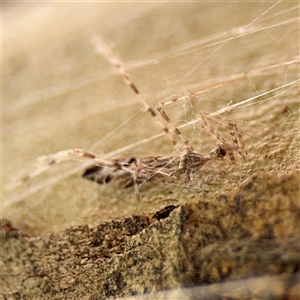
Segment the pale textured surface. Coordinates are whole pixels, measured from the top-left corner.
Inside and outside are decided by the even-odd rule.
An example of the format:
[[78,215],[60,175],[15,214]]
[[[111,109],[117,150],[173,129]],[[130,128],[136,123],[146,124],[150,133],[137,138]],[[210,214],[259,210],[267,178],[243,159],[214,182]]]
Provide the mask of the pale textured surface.
[[[245,293],[247,297],[257,298],[261,288],[269,295],[287,299],[299,296],[298,276],[299,264],[299,165],[299,7],[293,2],[226,2],[213,3],[101,3],[91,2],[3,3],[2,51],[3,109],[2,119],[3,147],[2,163],[3,185],[3,217],[11,221],[3,221],[1,284],[3,295],[9,295],[12,299],[24,296],[35,299],[68,299],[72,298],[99,299],[172,288],[209,284],[207,293],[243,298],[238,292],[239,283],[249,284],[252,294]],[[155,137],[161,132],[147,113],[140,112],[143,106],[111,65],[96,52],[91,40],[93,34],[100,35],[122,60],[147,103],[154,107],[157,103],[193,93],[187,100],[165,108],[176,125],[188,125],[190,121],[197,121],[198,112],[214,113],[223,108],[227,112],[220,115],[237,123],[245,141],[248,160],[237,159],[237,165],[233,167],[226,163],[208,162],[195,176],[190,185],[158,185],[140,188],[141,202],[136,202],[133,189],[117,190],[113,185],[99,186],[80,178],[85,168],[77,161],[56,166],[28,181],[28,174],[34,171],[36,157],[71,148],[83,148],[101,156],[113,157],[139,155],[175,155],[181,152],[181,147],[174,148],[166,136]],[[184,136],[204,155],[217,146],[217,141],[195,122],[182,130]],[[170,204],[180,206],[159,222],[150,218],[155,212]],[[212,122],[222,137],[230,137],[225,121]],[[275,284],[276,290],[268,288]]]
[[[299,90],[297,84],[281,87],[299,79],[299,19],[298,9],[293,2],[271,3],[267,2],[181,3],[87,3],[48,2],[44,3],[15,3],[3,9],[3,53],[2,57],[3,101],[2,129],[3,216],[11,220],[17,227],[36,235],[59,231],[72,225],[93,224],[135,214],[152,213],[169,204],[177,204],[189,199],[210,199],[241,184],[246,178],[262,169],[274,174],[284,174],[299,169]],[[112,185],[100,186],[81,179],[84,169],[79,162],[73,161],[56,166],[30,180],[17,181],[34,171],[37,157],[66,149],[83,148],[103,157],[131,157],[137,155],[177,155],[182,150],[179,146],[174,149],[166,135],[148,142],[144,140],[162,132],[148,114],[140,112],[143,106],[115,69],[100,55],[96,53],[92,40],[93,33],[101,36],[124,62],[126,69],[148,104],[154,107],[159,101],[166,101],[191,92],[197,94],[188,100],[166,107],[167,112],[176,125],[186,125],[191,120],[196,120],[200,111],[211,113],[250,100],[239,108],[232,108],[220,116],[234,120],[243,134],[249,161],[237,160],[238,165],[233,168],[228,163],[208,162],[194,177],[191,185],[177,184],[140,189],[141,203],[134,202],[134,189],[118,190]],[[218,144],[197,122],[181,131],[184,137],[189,140],[197,151],[206,154]],[[223,124],[211,123],[220,134],[228,139],[229,133]]]

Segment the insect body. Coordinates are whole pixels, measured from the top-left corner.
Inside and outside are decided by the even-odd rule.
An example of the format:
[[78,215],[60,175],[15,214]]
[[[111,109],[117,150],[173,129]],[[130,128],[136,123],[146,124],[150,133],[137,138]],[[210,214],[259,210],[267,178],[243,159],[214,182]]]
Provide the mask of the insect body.
[[195,150],[188,140],[185,139],[179,130],[171,120],[165,111],[164,107],[185,99],[185,97],[177,98],[165,102],[161,102],[156,106],[156,110],[147,104],[146,100],[142,96],[137,87],[126,72],[123,63],[116,56],[105,42],[100,37],[95,37],[94,42],[98,52],[102,54],[108,61],[118,69],[125,82],[139,98],[144,107],[144,111],[149,113],[153,119],[155,119],[162,129],[170,139],[174,145],[180,146],[180,151],[175,154],[167,156],[153,155],[135,157],[119,158],[102,158],[98,156],[80,149],[72,149],[64,151],[42,158],[43,163],[50,166],[65,160],[72,159],[85,158],[91,160],[91,165],[87,168],[82,176],[99,184],[106,184],[113,181],[118,188],[128,188],[134,186],[137,194],[140,186],[146,182],[166,183],[189,183],[191,174],[199,171],[206,162],[213,160],[221,160],[228,157],[231,164],[235,165],[235,152],[246,159],[242,137],[235,123],[230,120],[227,126],[233,142],[229,142],[218,133],[210,124],[209,120],[210,116],[200,112],[197,117],[202,126],[208,130],[214,137],[217,141],[218,146],[205,155]]
[[127,188],[136,184],[140,185],[148,181],[158,180],[165,182],[174,182],[183,181],[187,183],[190,179],[190,174],[199,170],[209,160],[223,159],[226,154],[226,150],[220,147],[217,148],[211,151],[209,155],[203,155],[198,152],[190,150],[181,156],[149,156],[145,157],[118,159],[112,160],[111,164],[100,163],[90,167],[84,172],[83,177],[96,182],[99,184],[106,184],[112,181],[120,188]]

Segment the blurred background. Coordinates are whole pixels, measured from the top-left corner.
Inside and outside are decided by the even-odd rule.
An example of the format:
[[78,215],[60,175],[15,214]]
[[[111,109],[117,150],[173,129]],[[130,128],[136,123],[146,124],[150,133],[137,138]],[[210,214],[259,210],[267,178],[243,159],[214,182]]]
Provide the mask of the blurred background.
[[[92,224],[137,213],[154,212],[167,204],[201,198],[209,199],[217,194],[232,190],[249,176],[262,169],[279,175],[299,170],[299,3],[258,1],[245,3],[221,2],[216,3],[108,2],[103,3],[91,2],[2,3],[2,214],[20,228],[34,234],[57,231],[73,224]],[[198,111],[219,115],[222,119],[212,119],[212,123],[220,134],[230,140],[230,135],[226,126],[228,118],[237,123],[245,141],[248,161],[239,158],[237,167],[218,162],[205,165],[191,185],[180,184],[167,187],[140,188],[141,203],[137,203],[133,189],[117,191],[113,185],[101,186],[81,178],[84,168],[81,162],[71,161],[55,166],[36,176],[37,158],[68,149],[81,148],[107,158],[119,156],[175,154],[181,151],[180,147],[175,149],[167,136],[161,134],[161,129],[143,109],[141,101],[124,82],[122,76],[96,50],[92,40],[95,35],[102,37],[124,64],[127,71],[149,105],[155,107],[159,102],[179,98],[184,99],[164,108],[171,118],[198,151],[205,154],[216,146],[217,140],[197,123]]]

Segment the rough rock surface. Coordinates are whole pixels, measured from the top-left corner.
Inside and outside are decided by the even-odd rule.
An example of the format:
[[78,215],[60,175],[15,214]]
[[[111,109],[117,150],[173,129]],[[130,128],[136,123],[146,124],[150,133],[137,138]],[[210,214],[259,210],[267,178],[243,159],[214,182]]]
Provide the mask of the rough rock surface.
[[[121,297],[160,291],[173,288],[191,287],[185,294],[185,299],[195,299],[195,286],[202,287],[203,296],[219,298],[224,297],[237,299],[272,297],[278,299],[296,299],[300,298],[299,271],[300,262],[299,223],[299,173],[294,173],[279,177],[263,173],[259,173],[246,180],[244,184],[229,194],[222,194],[210,201],[190,201],[171,209],[169,216],[156,221],[152,216],[134,216],[122,220],[107,222],[91,229],[85,225],[72,227],[62,232],[45,237],[31,237],[19,231],[8,220],[2,220],[1,229],[1,273],[2,299],[100,299]],[[157,298],[172,299],[163,294]],[[176,294],[180,298],[184,299],[182,294]]]

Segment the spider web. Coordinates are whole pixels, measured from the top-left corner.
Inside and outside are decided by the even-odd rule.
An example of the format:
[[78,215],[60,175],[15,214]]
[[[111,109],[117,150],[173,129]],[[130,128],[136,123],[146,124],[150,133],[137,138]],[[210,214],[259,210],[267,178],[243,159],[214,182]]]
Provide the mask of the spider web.
[[[99,222],[135,213],[154,211],[163,205],[201,196],[210,198],[217,193],[233,189],[250,175],[262,169],[271,173],[282,174],[299,169],[299,58],[298,54],[299,26],[298,6],[292,3],[223,3],[218,5],[207,3],[123,4],[93,4],[74,3],[71,10],[88,12],[89,17],[81,19],[69,18],[62,31],[54,26],[47,34],[38,30],[63,19],[70,8],[68,3],[55,4],[52,8],[28,4],[24,22],[34,8],[45,18],[34,19],[25,26],[17,17],[24,7],[18,6],[4,15],[3,44],[3,119],[3,216],[14,220],[15,224],[33,232],[58,230],[67,224]],[[39,156],[52,154],[65,149],[84,148],[104,158],[140,155],[169,155],[179,152],[145,110],[138,98],[124,83],[119,73],[96,52],[91,40],[94,34],[101,36],[117,54],[148,104],[153,108],[160,102],[177,98],[182,99],[165,108],[171,119],[198,151],[205,154],[217,145],[217,140],[199,125],[198,116],[199,111],[208,113],[213,126],[220,135],[230,139],[227,123],[228,118],[236,122],[245,142],[248,160],[239,159],[236,167],[218,162],[206,164],[193,179],[191,184],[141,190],[142,203],[135,203],[134,190],[118,191],[112,186],[99,186],[80,178],[84,168],[83,163],[73,161],[49,168],[35,168],[34,163]],[[31,35],[36,43],[27,42]],[[58,17],[55,13],[56,9],[62,13]],[[19,36],[13,36],[11,32],[19,32]]]

